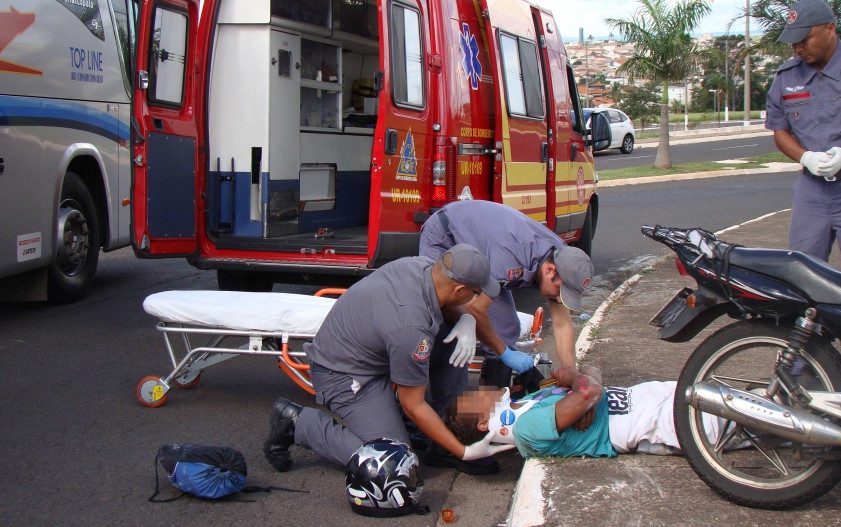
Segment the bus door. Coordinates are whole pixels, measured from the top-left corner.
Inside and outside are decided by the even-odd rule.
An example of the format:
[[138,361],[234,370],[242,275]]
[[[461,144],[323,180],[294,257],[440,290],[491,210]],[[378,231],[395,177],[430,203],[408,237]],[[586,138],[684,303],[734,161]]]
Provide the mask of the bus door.
[[369,217],[369,259],[375,267],[406,254],[417,254],[419,224],[424,220],[418,214],[423,210],[428,210],[431,184],[428,179],[430,159],[431,110],[433,89],[430,85],[430,75],[425,63],[426,54],[430,52],[430,33],[425,1],[413,0],[384,0],[380,12],[380,73],[378,77],[379,96],[371,169],[371,187]]
[[501,150],[502,158],[497,157],[494,177],[499,178],[500,184],[495,186],[495,200],[520,210],[536,221],[547,222],[547,166],[549,157],[548,122],[535,26],[529,3],[522,1],[481,0],[482,9],[486,14],[486,30],[495,88],[495,122],[497,150]]
[[202,101],[197,95],[200,91],[197,40],[199,13],[199,0],[166,0],[144,2],[140,11],[137,50],[137,78],[135,83],[133,117],[132,243],[138,256],[145,257],[180,256],[197,252],[198,167],[204,168],[199,157],[201,140],[196,123]]

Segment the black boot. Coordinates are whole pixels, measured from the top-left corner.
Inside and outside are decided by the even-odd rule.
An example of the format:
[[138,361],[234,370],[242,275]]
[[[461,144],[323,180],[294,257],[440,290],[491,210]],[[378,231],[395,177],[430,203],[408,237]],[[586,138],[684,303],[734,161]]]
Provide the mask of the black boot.
[[266,458],[277,471],[285,472],[289,470],[292,462],[289,447],[294,444],[295,423],[302,407],[282,397],[275,400],[270,418],[270,430],[263,446],[263,451]]
[[436,444],[431,443],[421,457],[421,462],[427,466],[440,467],[451,467],[470,475],[490,475],[498,473],[500,469],[499,465],[493,457],[489,457],[470,461],[465,461],[457,458]]

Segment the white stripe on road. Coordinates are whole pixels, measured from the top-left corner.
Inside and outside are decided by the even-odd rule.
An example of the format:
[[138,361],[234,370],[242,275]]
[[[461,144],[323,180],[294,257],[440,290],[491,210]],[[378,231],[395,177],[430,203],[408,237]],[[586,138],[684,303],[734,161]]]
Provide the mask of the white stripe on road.
[[744,148],[760,146],[757,144],[747,144],[749,145],[745,145],[726,147],[716,148],[710,149],[713,151],[722,150],[733,149]]

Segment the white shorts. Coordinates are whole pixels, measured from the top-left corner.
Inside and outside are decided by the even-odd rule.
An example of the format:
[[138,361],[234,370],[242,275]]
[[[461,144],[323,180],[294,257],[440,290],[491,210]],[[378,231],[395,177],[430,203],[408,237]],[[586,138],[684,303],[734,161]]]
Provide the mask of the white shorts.
[[[680,447],[675,433],[673,409],[676,381],[661,382],[653,381],[643,383],[626,388],[607,387],[610,439],[617,452],[623,453],[638,450],[653,453],[669,454],[679,452]],[[704,426],[708,436],[717,437],[719,429],[719,420],[714,416],[704,413]]]

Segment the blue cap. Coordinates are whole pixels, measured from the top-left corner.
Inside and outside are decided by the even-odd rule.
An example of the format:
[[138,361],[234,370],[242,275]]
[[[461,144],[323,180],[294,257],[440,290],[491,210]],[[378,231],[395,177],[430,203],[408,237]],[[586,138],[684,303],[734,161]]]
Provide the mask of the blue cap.
[[789,11],[786,20],[786,24],[785,28],[777,40],[777,42],[794,44],[803,41],[808,35],[812,27],[837,21],[834,13],[825,0],[799,0]]

